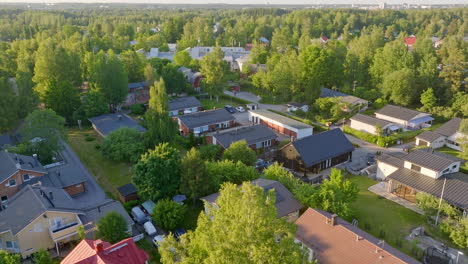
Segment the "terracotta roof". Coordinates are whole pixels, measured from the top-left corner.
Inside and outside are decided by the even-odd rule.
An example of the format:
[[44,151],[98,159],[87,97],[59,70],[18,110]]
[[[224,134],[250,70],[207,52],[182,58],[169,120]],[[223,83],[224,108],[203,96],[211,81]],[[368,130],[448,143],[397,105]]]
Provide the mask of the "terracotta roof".
[[416,42],[416,40],[417,40],[415,36],[411,35],[413,36],[405,37],[405,45],[409,46],[413,46]]
[[296,221],[297,229],[296,238],[308,247],[312,249],[316,255],[319,263],[324,264],[340,264],[344,263],[351,264],[401,264],[405,263],[412,264],[421,263],[386,244],[379,243],[380,240],[338,217],[335,218],[335,224],[332,226],[329,220],[332,214],[326,212],[310,208]]
[[[143,264],[147,261],[148,257],[147,253],[142,250],[137,248],[133,238],[129,238],[112,245],[106,241],[84,239],[73,249],[61,263],[62,264]],[[98,246],[102,246],[101,250]]]

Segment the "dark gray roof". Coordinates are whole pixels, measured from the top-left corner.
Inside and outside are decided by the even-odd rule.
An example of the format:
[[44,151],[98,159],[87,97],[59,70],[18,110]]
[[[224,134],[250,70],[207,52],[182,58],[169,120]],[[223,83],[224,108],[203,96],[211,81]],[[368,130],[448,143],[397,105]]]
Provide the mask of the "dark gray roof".
[[101,203],[97,204],[92,207],[87,209],[83,209],[84,214],[79,216],[86,230],[92,229],[97,222],[108,213],[113,211],[118,213],[124,218],[128,225],[133,225],[133,221],[126,211],[123,207],[121,203],[115,200],[108,199]]
[[147,130],[140,125],[139,125],[137,121],[128,116],[124,114],[118,113],[108,113],[110,114],[105,114],[95,117],[89,119],[90,122],[105,136],[114,131],[122,127],[135,128],[137,131],[144,132]]
[[[289,190],[280,183],[276,181],[261,178],[254,180],[250,182],[253,184],[262,187],[265,191],[269,191],[271,189],[275,189],[276,199],[276,206],[279,218],[301,209],[303,206],[297,201]],[[220,193],[215,193],[208,196],[203,197],[200,199],[213,204],[215,204],[218,197]]]
[[48,176],[51,180],[56,188],[64,188],[85,182],[87,181],[87,177],[83,174],[81,170],[78,170],[74,167],[65,165],[58,170],[51,173]]
[[387,116],[395,118],[402,120],[408,121],[416,117],[418,115],[423,113],[421,112],[399,106],[391,105],[387,105],[377,111],[376,112],[376,113]]
[[343,93],[326,88],[322,87],[320,97],[324,98],[327,97],[341,97],[348,96],[348,94]]
[[456,206],[464,209],[468,208],[468,175],[461,173],[455,173],[443,175],[437,179],[432,178],[408,169],[402,168],[391,174],[387,177],[399,182],[419,191],[428,193],[437,197],[441,196],[444,180],[447,178],[443,199]]
[[265,126],[260,124],[260,125],[249,126],[232,129],[226,132],[213,134],[213,136],[224,148],[228,148],[231,144],[237,141],[244,140],[250,145],[267,140],[271,140],[276,138],[276,134],[272,130]]
[[404,161],[405,160],[422,167],[438,171],[442,171],[448,167],[454,162],[461,161],[457,158],[449,155],[444,155],[441,153],[436,151],[432,151],[432,150],[428,148],[426,149],[417,149],[412,151],[404,156]]
[[117,190],[118,191],[120,195],[125,196],[132,194],[137,193],[137,189],[132,183],[128,183],[128,184],[118,187]]
[[4,151],[0,151],[0,183],[1,183],[10,177],[14,173],[20,169],[24,170],[40,172],[41,173],[46,173],[46,171],[40,163],[34,157],[23,155],[11,153]]
[[197,107],[201,107],[201,105],[200,101],[196,98],[192,96],[188,97],[185,97],[177,98],[169,100],[169,111],[180,110],[182,110],[188,108]]
[[303,129],[312,128],[312,126],[306,124],[293,119],[273,112],[265,109],[260,109],[256,110],[249,110],[249,112],[263,116],[263,117],[271,119],[276,121],[282,124],[298,129]]
[[295,102],[291,102],[289,103],[288,104],[288,105],[296,107],[300,107],[307,106],[307,104],[303,103]]
[[397,153],[387,153],[389,154],[384,153],[380,155],[378,155],[374,158],[377,160],[393,166],[397,168],[401,168],[404,167],[404,161],[402,158],[407,154],[405,153],[395,152]]
[[384,127],[390,124],[391,124],[391,122],[373,117],[371,116],[361,114],[357,114],[349,119],[353,120],[374,126],[379,125],[382,127]]
[[14,144],[13,138],[8,134],[3,134],[1,135],[0,136],[0,150],[4,145],[8,145],[13,146]]
[[217,110],[212,110],[199,112],[191,114],[179,116],[179,120],[184,123],[187,127],[191,129],[203,126],[229,121],[234,119],[233,115],[228,112],[227,110],[223,109],[215,109]]
[[434,131],[435,132],[439,134],[447,137],[451,136],[457,132],[459,130],[462,119],[458,118],[453,118]]
[[80,214],[84,214],[75,204],[70,196],[62,189],[47,187],[41,187],[28,185],[8,201],[8,207],[4,210],[0,212],[0,231],[11,230],[12,234],[16,234],[29,224],[33,220],[45,212],[49,211],[66,212]]
[[425,131],[423,132],[417,136],[415,137],[428,142],[432,142],[436,140],[441,137],[443,136],[439,134],[432,131]]
[[128,88],[131,89],[143,87],[146,87],[148,85],[147,82],[138,82],[134,83],[128,83]]
[[353,146],[340,129],[334,129],[328,131],[302,138],[291,143],[297,151],[301,157],[306,167],[309,167],[323,161],[340,155],[354,150]]

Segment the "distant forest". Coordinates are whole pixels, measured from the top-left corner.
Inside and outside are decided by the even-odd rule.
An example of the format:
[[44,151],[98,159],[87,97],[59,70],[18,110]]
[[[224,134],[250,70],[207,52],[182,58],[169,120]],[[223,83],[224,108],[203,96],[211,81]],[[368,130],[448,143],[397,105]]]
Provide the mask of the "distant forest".
[[[162,66],[156,61],[148,62],[134,51],[159,47],[160,51],[168,50],[168,43],[177,43],[178,52],[193,46],[244,46],[251,44],[250,64],[266,64],[266,70],[254,74],[247,69],[243,73],[249,77],[241,83],[252,88],[260,95],[277,102],[284,102],[292,100],[313,103],[318,96],[321,86],[352,94],[377,103],[387,102],[417,108],[445,118],[468,116],[468,38],[468,8],[400,11],[384,10],[369,11],[348,9],[310,9],[298,10],[257,8],[245,9],[171,9],[87,8],[62,11],[0,9],[0,115],[0,130],[8,130],[40,104],[47,106],[71,121],[93,112],[91,101],[107,101],[110,105],[119,103],[125,95],[127,82],[143,81],[146,77],[145,68],[149,62],[163,76]],[[83,83],[103,94],[84,96]],[[170,66],[188,66],[198,68],[197,62],[182,63],[182,59]],[[416,42],[408,46],[407,38],[414,35]],[[173,86],[169,78],[165,78],[167,88]],[[267,46],[260,39],[269,40]]]

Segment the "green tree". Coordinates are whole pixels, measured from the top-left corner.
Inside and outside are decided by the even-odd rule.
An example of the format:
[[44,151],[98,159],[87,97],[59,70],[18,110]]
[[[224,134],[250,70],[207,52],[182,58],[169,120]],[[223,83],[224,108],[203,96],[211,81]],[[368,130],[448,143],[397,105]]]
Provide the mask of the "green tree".
[[220,146],[211,144],[209,145],[203,145],[199,147],[199,151],[203,160],[208,161],[214,161],[219,160],[221,156],[222,149]]
[[186,91],[186,82],[187,82],[183,73],[179,71],[178,72],[178,67],[171,63],[163,67],[161,73],[161,77],[163,78],[166,88],[167,93],[171,94],[176,93],[174,94],[179,94]]
[[0,100],[0,131],[6,131],[10,129],[14,126],[18,119],[17,109],[16,105],[17,97],[14,93],[11,87],[6,78],[0,78],[0,95],[1,93]]
[[239,161],[243,163],[248,166],[253,166],[255,163],[257,159],[255,151],[251,149],[245,140],[241,140],[231,144],[224,152],[223,155],[223,159],[227,160],[231,160],[235,162]]
[[168,111],[168,106],[169,100],[166,91],[164,79],[160,78],[160,80],[150,87],[150,94],[149,107],[145,114],[145,123],[148,128],[147,136],[150,144],[155,145],[162,142],[168,142],[172,141],[177,133],[176,123],[170,118]]
[[180,67],[189,67],[191,63],[192,59],[188,51],[185,50],[177,52],[174,56],[174,64]]
[[0,263],[5,264],[20,264],[21,262],[20,260],[21,258],[19,254],[10,254],[7,252],[3,250],[0,250]]
[[461,122],[459,129],[460,133],[464,135],[460,137],[457,140],[457,141],[462,149],[462,154],[465,159],[468,159],[468,119],[463,119]]
[[184,194],[188,197],[194,201],[201,197],[209,194],[214,191],[214,185],[211,178],[209,177],[210,175],[206,173],[205,162],[200,151],[192,147],[181,160],[181,177],[180,192]]
[[430,111],[435,107],[437,103],[437,99],[434,94],[434,90],[431,88],[429,88],[426,90],[421,94],[420,101],[423,106],[422,109],[424,111]]
[[255,64],[265,64],[267,61],[269,54],[268,50],[265,45],[256,43],[253,46],[253,47],[249,56],[250,60],[250,63]]
[[34,263],[39,264],[53,264],[58,263],[51,257],[50,252],[44,249],[40,249],[40,250],[33,254],[33,259]]
[[122,240],[129,237],[130,235],[128,232],[128,225],[123,216],[115,211],[111,211],[99,220],[96,225],[96,231],[95,235],[96,239],[100,239],[107,242],[113,244]]
[[202,84],[205,91],[210,95],[210,100],[215,95],[218,101],[218,97],[222,94],[226,84],[226,64],[223,60],[224,54],[220,47],[216,47],[213,52],[209,53],[201,59],[200,64],[200,70],[204,77],[202,80]]
[[142,81],[144,76],[143,74],[146,61],[146,59],[143,54],[137,53],[135,51],[129,50],[125,50],[127,51],[123,51],[120,55],[120,58],[123,64],[124,68],[127,73],[128,81],[131,82],[138,82]]
[[209,178],[212,179],[213,183],[217,184],[218,186],[224,182],[229,182],[237,184],[240,184],[245,181],[250,181],[255,179],[259,177],[257,170],[252,166],[248,166],[239,161],[235,162],[230,160],[221,160],[223,161],[211,162],[206,162],[206,172]]
[[89,118],[97,116],[104,114],[108,112],[108,108],[107,101],[102,91],[98,88],[91,88],[83,97],[83,104],[82,104],[86,117]]
[[345,180],[340,170],[336,169],[332,169],[329,180],[325,180],[319,188],[318,192],[316,192],[313,198],[316,205],[314,208],[316,208],[330,212],[338,215],[343,218],[346,218],[352,215],[351,208],[348,206],[356,200],[359,190],[357,186],[353,183],[348,180]]
[[30,113],[37,108],[38,104],[39,104],[39,100],[36,94],[33,89],[34,85],[32,78],[33,74],[29,71],[23,71],[18,69],[16,76],[16,84],[18,88],[18,101],[21,102],[21,107],[17,107],[17,112],[19,117],[22,118],[26,117]]
[[133,128],[123,127],[114,131],[107,135],[102,146],[102,151],[103,155],[114,161],[119,161],[136,163],[140,158],[140,157],[146,150],[144,142],[142,133]]
[[198,225],[194,232],[190,232],[182,237],[181,242],[177,243],[171,237],[160,246],[161,259],[163,263],[291,263],[304,264],[305,254],[300,245],[294,242],[295,232],[295,225],[279,217],[275,205],[275,197],[273,189],[266,193],[262,188],[245,182],[241,187],[231,184],[224,184],[216,201],[219,209],[209,205],[208,215],[201,213],[198,219]]
[[44,90],[42,98],[43,101],[47,107],[53,110],[58,114],[66,118],[67,122],[71,120],[74,112],[80,105],[80,98],[77,89],[72,86],[70,82],[64,81],[58,81],[53,79],[44,84]]
[[164,200],[159,200],[155,207],[154,206],[152,218],[155,223],[159,226],[165,230],[174,230],[182,224],[184,217],[186,213],[186,206],[173,201],[166,199],[162,199]]
[[393,72],[384,77],[382,85],[382,93],[386,96],[392,101],[397,104],[401,105],[406,106],[410,105],[416,101],[418,92],[415,88],[414,72],[409,69],[406,68]]
[[156,200],[162,198],[168,198],[175,194],[179,188],[180,182],[180,155],[178,150],[172,147],[167,143],[163,143],[156,146],[155,150],[150,150],[146,153],[142,155],[140,161],[134,166],[135,174],[133,180],[138,189],[141,196],[149,199]]

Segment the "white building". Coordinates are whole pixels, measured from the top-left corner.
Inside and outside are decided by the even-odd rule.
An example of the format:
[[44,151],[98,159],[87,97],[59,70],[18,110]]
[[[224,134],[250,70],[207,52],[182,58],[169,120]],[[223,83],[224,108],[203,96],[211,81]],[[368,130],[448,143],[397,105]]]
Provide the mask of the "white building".
[[421,112],[414,110],[398,106],[391,105],[387,105],[375,112],[375,117],[379,119],[385,120],[396,124],[405,130],[418,130],[418,129],[430,127],[433,119],[430,114]]
[[460,126],[462,119],[458,118],[453,118],[437,129],[433,131],[425,131],[417,136],[416,137],[416,146],[425,146],[430,147],[436,149],[445,146],[459,151],[463,151],[458,141],[462,138],[467,136],[460,131]]

